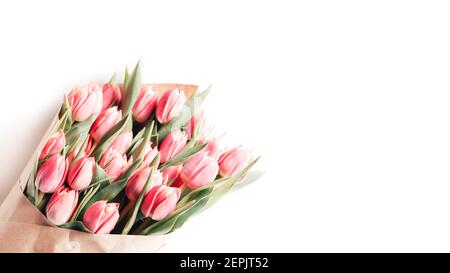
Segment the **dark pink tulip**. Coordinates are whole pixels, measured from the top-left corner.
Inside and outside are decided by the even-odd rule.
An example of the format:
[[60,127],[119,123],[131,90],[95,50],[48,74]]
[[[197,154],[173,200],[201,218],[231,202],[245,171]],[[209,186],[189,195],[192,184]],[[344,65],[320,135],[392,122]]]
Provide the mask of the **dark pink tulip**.
[[58,154],[54,154],[48,159],[44,162],[37,173],[36,177],[39,188],[40,191],[46,193],[52,193],[62,186],[66,177],[68,164],[67,160],[62,156]]
[[175,116],[179,113],[186,101],[186,97],[183,91],[176,89],[174,89],[163,94],[159,100],[157,104],[156,111],[156,116],[158,121],[163,124],[168,122]]
[[250,163],[250,155],[248,151],[240,147],[236,147],[226,152],[221,155],[218,162],[219,166],[219,171],[220,175],[225,177],[230,176],[234,176],[238,174],[242,170]]
[[120,153],[123,154],[127,151],[130,146],[133,139],[133,135],[131,131],[129,131],[119,135],[113,142],[110,147],[110,148],[114,149]]
[[187,142],[187,137],[186,133],[181,131],[182,130],[177,130],[168,134],[161,143],[159,151],[161,156],[161,163],[163,163],[169,160],[175,156],[182,151],[185,146]]
[[91,128],[90,134],[94,140],[94,141],[98,143],[105,134],[117,123],[122,119],[122,115],[121,110],[118,110],[117,105],[113,107],[108,109],[102,112],[97,118]]
[[201,187],[213,181],[217,175],[219,168],[217,162],[214,158],[209,156],[208,153],[203,151],[197,154],[191,158],[186,161],[180,174],[181,178],[188,187],[193,190]]
[[48,156],[53,154],[58,153],[65,147],[65,136],[62,130],[59,130],[59,131],[53,134],[47,141],[43,148],[39,157],[39,161],[44,159]]
[[78,190],[82,190],[89,186],[91,182],[95,169],[95,159],[92,157],[83,157],[73,163],[68,172],[67,181],[69,185],[72,189]]
[[113,149],[107,149],[107,150],[103,155],[99,163],[100,167],[102,167],[108,176],[111,182],[113,182],[125,171],[127,164],[127,160],[126,155],[123,155],[117,151]]
[[120,103],[121,99],[121,91],[118,85],[114,84],[106,83],[108,84],[103,84],[102,89],[103,97],[102,110],[105,110],[112,106],[115,102]]
[[[144,166],[135,171],[130,177],[127,183],[125,188],[125,192],[129,200],[134,201],[136,200],[143,189],[144,185],[148,178],[150,173],[150,167]],[[162,177],[160,172],[158,170],[154,171],[152,179],[149,183],[147,192],[155,186],[162,184]]]
[[69,220],[75,211],[77,207],[78,197],[78,193],[76,190],[72,190],[64,187],[60,187],[57,191],[54,192],[48,203],[46,207],[46,215],[50,222],[56,225],[61,225],[69,221]]
[[178,166],[170,166],[163,170],[162,172],[162,176],[163,184],[167,184],[170,181],[174,181],[179,175],[182,169],[182,166],[180,165]]
[[88,229],[94,233],[99,234],[107,234],[111,232],[114,228],[119,218],[119,203],[109,203],[105,200],[100,200],[91,205],[86,211],[83,216],[83,223]]
[[89,118],[93,114],[101,112],[103,100],[102,91],[100,86],[96,84],[91,84],[86,86],[77,86],[69,93],[68,98],[68,102],[72,112],[72,118],[76,121],[81,122]]
[[145,86],[141,88],[141,89],[136,102],[133,108],[133,115],[136,121],[141,122],[143,122],[147,120],[153,112],[155,110],[158,98],[157,94],[156,92],[152,90],[151,86]]
[[180,195],[180,189],[163,185],[159,185],[154,187],[146,194],[141,206],[141,213],[147,217],[150,217],[154,220],[159,221],[163,219],[169,215],[174,211]]

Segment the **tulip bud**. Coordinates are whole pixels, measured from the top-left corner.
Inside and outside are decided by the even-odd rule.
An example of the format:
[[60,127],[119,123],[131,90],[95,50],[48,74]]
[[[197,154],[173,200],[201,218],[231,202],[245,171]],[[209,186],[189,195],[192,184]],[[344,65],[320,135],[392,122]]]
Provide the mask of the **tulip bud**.
[[158,98],[156,92],[151,89],[151,86],[145,86],[141,88],[141,89],[135,104],[133,108],[133,115],[137,122],[143,122],[147,120],[153,112],[156,106]]
[[103,84],[102,89],[103,97],[102,110],[105,110],[112,106],[115,102],[119,103],[121,100],[121,91],[118,85],[107,83],[108,84]]
[[44,162],[37,173],[36,179],[39,186],[39,191],[46,193],[51,193],[57,190],[64,182],[67,172],[67,167],[68,163],[64,157],[58,154],[54,154],[48,159]]
[[187,142],[187,137],[186,133],[181,131],[182,130],[177,130],[168,134],[161,143],[159,151],[161,155],[161,163],[163,163],[169,160],[175,156],[182,151],[185,146]]
[[53,134],[47,141],[43,148],[39,157],[39,161],[43,160],[44,159],[48,156],[53,154],[58,153],[65,147],[65,138],[64,134],[62,130],[59,130],[59,131]]
[[240,147],[236,147],[226,152],[221,155],[218,161],[219,167],[219,171],[220,175],[225,177],[230,176],[234,176],[238,174],[242,170],[250,163],[250,155],[247,150]]
[[98,143],[105,134],[117,123],[121,120],[122,116],[121,110],[118,110],[117,106],[108,109],[102,112],[95,121],[91,128],[90,134],[94,140],[94,141]]
[[83,216],[83,223],[88,229],[94,233],[99,234],[107,234],[111,232],[114,228],[119,218],[119,203],[109,203],[105,200],[100,200],[91,205],[85,212]]
[[113,149],[107,149],[107,150],[103,155],[99,163],[100,167],[102,167],[108,176],[111,182],[115,181],[124,171],[126,168],[127,164],[127,160],[126,156],[120,153]]
[[68,98],[68,102],[71,109],[72,115],[73,120],[81,122],[89,118],[93,114],[98,113],[101,111],[103,100],[102,91],[99,85],[95,84],[91,84],[86,86],[77,86],[69,93]]
[[123,154],[127,151],[131,144],[133,139],[133,135],[131,131],[129,131],[119,135],[113,142],[110,147],[110,148],[114,149],[120,153]]
[[[162,184],[166,184],[170,181],[174,182],[177,177],[178,177],[182,169],[182,166],[180,165],[178,166],[170,166],[166,168],[162,171]],[[172,184],[171,186],[173,186]]]
[[[208,152],[208,155],[213,158],[217,161],[219,159],[221,151],[220,144],[218,139],[213,139],[215,140],[210,141],[205,148],[205,152]],[[202,142],[204,141],[199,141],[200,144],[204,143]]]
[[213,181],[217,175],[219,168],[217,162],[214,158],[210,157],[207,152],[201,152],[186,161],[180,174],[181,178],[188,187],[193,190],[201,187]]
[[163,185],[153,187],[149,192],[147,192],[141,205],[141,211],[144,216],[150,217],[154,220],[159,221],[163,219],[169,215],[174,211],[179,198],[181,193],[180,189]]
[[[150,167],[144,166],[134,172],[130,177],[127,183],[125,188],[125,192],[129,200],[134,202],[138,197],[142,190],[149,176],[150,172]],[[162,184],[162,177],[161,173],[156,169],[153,173],[152,179],[149,183],[147,188],[147,192],[155,186]]]
[[174,89],[163,94],[159,100],[156,109],[156,116],[158,121],[163,124],[168,122],[175,116],[179,113],[186,101],[186,97],[183,91],[176,89]]
[[78,197],[78,193],[76,190],[72,190],[64,187],[60,187],[57,191],[54,192],[48,203],[46,207],[46,215],[50,222],[56,225],[60,225],[64,224],[69,221],[69,220],[75,211],[77,207]]
[[82,190],[89,186],[91,182],[95,168],[95,159],[92,157],[86,158],[88,157],[83,157],[73,163],[68,172],[67,181],[69,185],[72,189],[78,190]]

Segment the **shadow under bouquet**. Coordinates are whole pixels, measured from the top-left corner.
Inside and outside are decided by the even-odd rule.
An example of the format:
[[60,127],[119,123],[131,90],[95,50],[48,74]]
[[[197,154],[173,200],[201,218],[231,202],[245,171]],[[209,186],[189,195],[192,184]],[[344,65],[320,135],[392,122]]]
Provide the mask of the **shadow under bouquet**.
[[117,252],[156,251],[164,245],[168,234],[181,227],[191,216],[208,207],[238,183],[248,183],[259,175],[247,175],[258,159],[240,146],[229,149],[222,149],[219,140],[208,125],[201,108],[210,88],[200,92],[196,85],[170,84],[141,84],[141,66],[139,62],[130,74],[126,69],[123,83],[116,83],[115,75],[107,84],[92,84],[75,87],[64,97],[64,101],[46,135],[0,208],[0,252]]

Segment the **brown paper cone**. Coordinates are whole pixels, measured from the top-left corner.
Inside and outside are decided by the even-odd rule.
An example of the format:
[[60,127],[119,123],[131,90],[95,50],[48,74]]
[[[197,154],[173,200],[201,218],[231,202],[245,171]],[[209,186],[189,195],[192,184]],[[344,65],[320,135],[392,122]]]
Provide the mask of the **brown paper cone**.
[[[50,134],[57,120],[56,116],[41,142],[10,192],[0,207],[0,252],[79,252],[83,253],[88,252],[156,252],[164,245],[169,235],[153,235],[149,236],[131,235],[105,234],[93,234],[67,229],[59,228],[48,223],[45,216],[27,199],[23,192],[25,188],[27,180],[32,170],[33,162],[36,157],[41,150]],[[184,91],[189,98],[198,87],[194,85],[170,84],[150,84],[156,92],[162,93],[177,88]]]

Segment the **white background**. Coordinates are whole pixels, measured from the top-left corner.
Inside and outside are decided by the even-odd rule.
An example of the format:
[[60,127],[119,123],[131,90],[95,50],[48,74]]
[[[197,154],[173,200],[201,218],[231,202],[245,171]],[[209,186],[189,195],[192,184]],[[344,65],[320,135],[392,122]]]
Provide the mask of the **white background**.
[[207,101],[207,113],[221,131],[228,132],[224,140],[228,145],[243,144],[264,157],[256,168],[268,173],[259,181],[229,195],[211,209],[192,219],[172,237],[163,251],[345,252],[350,251],[450,251],[450,5],[443,1],[159,1],[42,1],[1,1],[0,6],[0,129],[0,201],[4,198],[28,160],[60,105],[63,94],[75,84],[108,79],[114,71],[122,71],[125,65],[132,65],[141,57],[144,63],[144,79],[149,82],[213,83],[213,89]]

